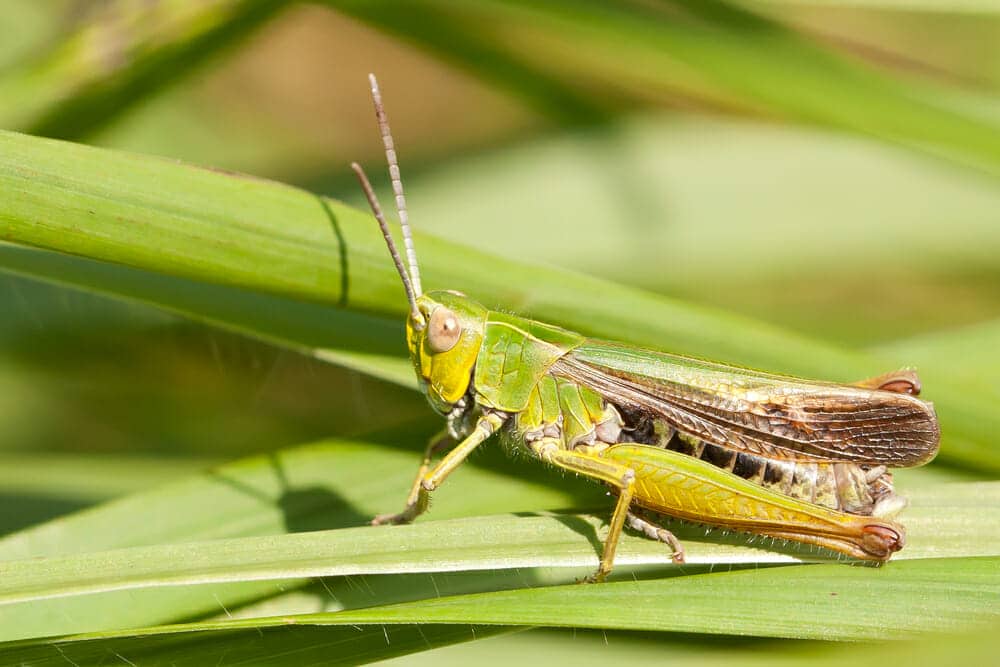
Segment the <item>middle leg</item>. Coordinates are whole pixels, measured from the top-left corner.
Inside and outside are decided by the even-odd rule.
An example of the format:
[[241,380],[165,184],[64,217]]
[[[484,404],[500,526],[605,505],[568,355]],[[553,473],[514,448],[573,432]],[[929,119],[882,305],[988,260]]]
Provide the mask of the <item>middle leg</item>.
[[593,455],[562,449],[558,440],[545,438],[529,444],[533,452],[544,461],[566,470],[607,483],[618,491],[618,499],[609,524],[609,532],[604,544],[599,569],[587,580],[595,582],[603,581],[612,570],[615,554],[625,520],[632,500],[635,477],[635,472],[627,466],[602,460]]

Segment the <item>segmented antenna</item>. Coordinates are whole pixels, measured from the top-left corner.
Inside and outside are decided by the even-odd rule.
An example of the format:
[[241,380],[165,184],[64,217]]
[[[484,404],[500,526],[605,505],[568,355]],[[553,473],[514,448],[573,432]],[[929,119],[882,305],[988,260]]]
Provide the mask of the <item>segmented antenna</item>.
[[379,87],[374,74],[369,74],[372,96],[379,128],[382,137],[397,209],[403,236],[405,250],[414,292],[418,297],[422,292],[421,281],[411,232],[409,224],[406,204],[394,143],[382,101]]
[[355,162],[350,165],[356,174],[374,215],[378,222],[395,265],[402,280],[411,311],[411,316],[417,320],[422,319],[416,302],[416,294],[409,275],[406,271],[399,253],[392,239],[388,225],[376,195],[365,173],[360,165]]

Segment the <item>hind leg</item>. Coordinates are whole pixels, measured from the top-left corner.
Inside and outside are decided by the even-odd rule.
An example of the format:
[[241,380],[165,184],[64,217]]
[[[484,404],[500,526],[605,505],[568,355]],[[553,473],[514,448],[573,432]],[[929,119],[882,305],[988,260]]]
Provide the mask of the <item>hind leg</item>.
[[685,562],[685,554],[683,546],[673,533],[652,522],[645,519],[632,512],[628,512],[626,518],[626,524],[632,529],[642,533],[651,539],[665,543],[673,550],[671,555],[673,563],[682,564]]

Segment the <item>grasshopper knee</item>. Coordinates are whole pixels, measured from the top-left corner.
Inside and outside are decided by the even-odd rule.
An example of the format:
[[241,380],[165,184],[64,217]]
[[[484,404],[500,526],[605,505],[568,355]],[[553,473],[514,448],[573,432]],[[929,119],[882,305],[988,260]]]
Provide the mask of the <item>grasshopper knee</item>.
[[546,437],[532,442],[528,445],[533,453],[541,459],[549,463],[553,463],[555,453],[561,449],[559,440],[555,438]]

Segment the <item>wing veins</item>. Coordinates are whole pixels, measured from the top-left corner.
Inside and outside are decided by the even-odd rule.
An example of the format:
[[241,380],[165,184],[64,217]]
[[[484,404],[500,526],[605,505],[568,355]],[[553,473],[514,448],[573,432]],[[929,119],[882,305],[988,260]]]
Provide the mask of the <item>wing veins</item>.
[[[643,383],[624,372],[583,361],[568,355],[553,365],[552,371],[588,385],[613,403],[627,403],[632,407],[659,415],[676,428],[716,445],[776,459],[808,461],[837,461],[891,465],[899,467],[924,463],[935,450],[939,433],[929,404],[918,402],[855,408],[860,402],[844,401],[845,410],[810,410],[808,405],[794,405],[795,400],[822,400],[822,396],[794,395],[786,397],[784,404],[770,404],[774,412],[767,412],[766,404],[735,395],[721,399],[695,387],[687,387],[684,393],[669,388],[680,383],[642,377]],[[727,408],[719,402],[742,406],[743,410]],[[830,414],[840,419],[823,419],[821,414]],[[817,435],[810,438],[810,429]]]

